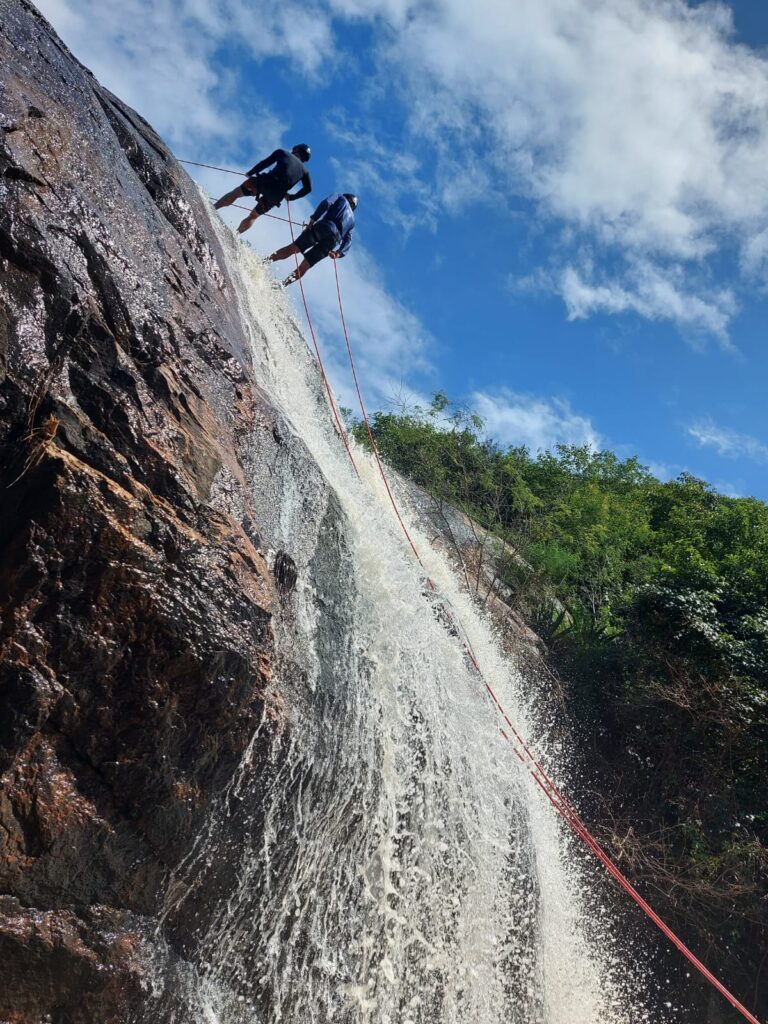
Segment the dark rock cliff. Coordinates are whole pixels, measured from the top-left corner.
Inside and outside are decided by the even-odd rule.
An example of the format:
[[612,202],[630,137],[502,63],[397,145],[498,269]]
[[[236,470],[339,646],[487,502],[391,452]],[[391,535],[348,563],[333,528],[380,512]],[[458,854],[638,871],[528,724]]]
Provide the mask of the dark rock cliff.
[[[93,80],[27,0],[0,1],[0,576],[0,1021],[104,1021],[127,1020],[146,996],[141,954],[145,920],[155,914],[170,871],[188,851],[213,797],[232,774],[260,721],[266,743],[285,715],[272,686],[274,613],[296,576],[290,557],[281,554],[272,573],[243,464],[255,450],[281,448],[279,419],[254,381],[230,280],[195,187],[148,124]],[[194,922],[178,918],[172,940],[181,951],[194,941]]]

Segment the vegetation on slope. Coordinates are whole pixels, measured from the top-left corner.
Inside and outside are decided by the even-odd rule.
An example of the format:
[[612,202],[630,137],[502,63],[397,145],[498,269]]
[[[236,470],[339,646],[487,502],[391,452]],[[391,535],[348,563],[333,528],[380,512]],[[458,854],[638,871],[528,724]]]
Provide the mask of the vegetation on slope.
[[[371,424],[380,451],[391,465],[442,500],[454,505],[513,547],[521,557],[506,559],[499,572],[512,601],[547,643],[552,663],[566,683],[569,710],[600,765],[602,804],[594,809],[604,834],[635,878],[669,901],[668,909],[695,931],[698,946],[706,955],[709,942],[730,959],[735,985],[755,985],[768,923],[768,539],[768,506],[757,499],[726,497],[687,473],[668,483],[659,481],[633,458],[621,460],[610,452],[570,446],[535,455],[523,447],[503,448],[484,437],[482,420],[438,394],[429,409],[375,414]],[[359,422],[352,430],[364,444],[367,434]]]

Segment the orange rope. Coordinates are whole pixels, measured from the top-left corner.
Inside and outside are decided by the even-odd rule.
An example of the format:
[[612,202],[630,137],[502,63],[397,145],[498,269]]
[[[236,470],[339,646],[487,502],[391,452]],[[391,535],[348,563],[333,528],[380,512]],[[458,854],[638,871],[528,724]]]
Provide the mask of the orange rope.
[[340,314],[351,368],[360,406],[371,446],[374,455],[389,498],[400,525],[419,564],[423,564],[418,552],[403,520],[390,487],[380,459],[376,443],[369,423],[358,380],[344,315],[340,289],[337,261],[333,260]]
[[[500,700],[483,674],[465,631],[462,625],[463,645],[488,694],[514,739],[502,728],[501,733],[556,811],[603,865],[615,880],[685,957],[750,1024],[760,1024],[757,1019],[708,969],[682,941],[643,898],[594,837],[531,751],[513,724]],[[350,364],[361,410],[374,457],[398,521],[419,564],[423,567],[423,562],[401,515],[386,475],[369,421],[358,379],[344,314],[338,270],[334,259],[334,267],[340,314]],[[355,471],[359,475],[330,387],[310,316],[302,281],[298,278],[306,316],[328,398],[339,432]],[[182,160],[181,162],[235,174],[240,173],[226,168]],[[291,239],[295,241],[292,221],[288,210]],[[428,587],[435,592],[436,588],[431,579],[427,578]],[[296,255],[296,269],[300,263]]]
[[[314,329],[310,315],[301,277],[297,279],[300,287],[306,317],[328,399],[336,422],[337,428],[355,472],[360,477],[352,454],[348,439],[335,403],[330,385],[326,374]],[[292,241],[295,242],[292,220],[289,213],[288,219]],[[299,267],[298,254],[295,254],[297,272]]]
[[[643,898],[597,841],[531,751],[514,725],[497,695],[483,674],[463,626],[457,616],[463,638],[463,645],[490,698],[513,738],[503,728],[499,731],[557,812],[624,890],[689,961],[750,1024],[760,1024],[757,1019],[707,968],[691,951]],[[374,456],[398,520],[419,564],[424,565],[405,525],[388,482],[369,422],[358,380],[343,310],[338,271],[334,261],[339,308],[350,363],[361,410]],[[436,591],[434,583],[428,577],[427,582],[431,590]]]

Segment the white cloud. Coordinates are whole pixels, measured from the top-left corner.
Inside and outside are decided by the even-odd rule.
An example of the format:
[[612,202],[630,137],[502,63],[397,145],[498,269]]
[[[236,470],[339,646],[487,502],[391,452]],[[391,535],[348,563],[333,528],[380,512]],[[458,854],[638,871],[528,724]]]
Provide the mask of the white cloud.
[[710,232],[724,224],[752,231],[754,216],[768,217],[768,190],[762,169],[768,162],[768,62],[730,40],[730,16],[724,4],[705,4],[694,8],[678,0],[518,0],[512,17],[507,0],[440,0],[412,5],[409,27],[394,40],[390,54],[411,81],[412,117],[420,132],[464,153],[467,142],[492,142],[488,159],[508,186],[528,190],[555,213],[622,245],[686,257],[706,254],[716,243]]
[[[252,58],[284,57],[310,78],[335,58],[330,22],[316,4],[286,1],[278,5],[259,0],[86,0],[39,0],[39,5],[75,53],[106,86],[139,111],[176,147],[186,147],[203,161],[238,166],[238,157],[257,142],[263,151],[263,138],[278,140],[286,128],[269,112],[254,115],[255,97],[250,90],[245,104],[238,83],[223,66],[217,51],[226,44],[244,46]],[[389,293],[375,262],[356,240],[351,255],[339,264],[347,321],[368,403],[375,409],[396,398],[423,401],[410,384],[414,374],[432,372],[427,353],[432,341],[420,321]],[[332,263],[324,260],[305,280],[305,287],[330,374],[342,402],[357,409],[341,328]],[[267,254],[287,242],[287,225],[262,217],[247,238],[262,253]],[[201,168],[194,173],[214,199],[230,189],[236,178]],[[232,228],[246,215],[243,209],[231,208],[222,213]],[[304,202],[290,206],[296,220],[308,217],[311,207]],[[304,316],[297,288],[291,290],[299,323]],[[403,156],[397,169],[403,174],[410,166],[410,157]],[[275,275],[282,278],[292,264],[276,265]],[[285,205],[276,213],[285,217]]]
[[376,196],[378,213],[382,220],[406,233],[420,223],[436,228],[440,204],[421,157],[413,152],[401,152],[398,140],[368,129],[358,120],[349,118],[345,111],[335,108],[327,117],[325,126],[330,135],[359,153],[358,157],[346,158],[343,163],[336,158],[330,158],[339,184],[339,188],[350,188],[360,194]]
[[661,481],[666,482],[675,479],[683,473],[688,471],[685,466],[678,464],[673,464],[651,460],[644,464],[652,475]]
[[[341,66],[348,77],[365,69],[348,103],[352,119],[338,119],[338,138],[361,155],[344,159],[345,175],[378,198],[384,217],[407,228],[421,222],[434,227],[441,213],[489,201],[503,218],[510,195],[530,198],[548,229],[550,279],[564,296],[571,318],[601,311],[668,319],[687,332],[712,334],[726,344],[738,288],[764,276],[768,251],[768,58],[734,42],[730,9],[714,0],[692,6],[684,0],[515,0],[409,0],[283,0],[39,0],[78,56],[110,87],[149,118],[173,144],[224,163],[285,134],[286,125],[260,101],[221,57],[227,47],[256,61],[279,56],[311,81],[329,80]],[[344,54],[334,26],[347,19],[371,25],[371,48]],[[728,266],[729,282],[714,291],[701,285],[709,259],[721,277]],[[390,128],[382,146],[360,127],[367,117]],[[597,270],[590,275],[574,255],[586,242]]]
[[743,458],[759,463],[768,463],[768,444],[752,436],[731,429],[718,426],[712,419],[708,418],[694,423],[688,426],[687,433],[692,438],[702,447],[713,447],[719,455],[731,458]]
[[725,347],[729,347],[728,325],[736,309],[736,299],[729,289],[714,289],[707,292],[706,297],[683,290],[688,282],[677,268],[664,273],[661,268],[648,261],[633,263],[621,281],[607,279],[597,284],[586,281],[579,271],[571,266],[566,267],[561,276],[559,290],[565,302],[569,319],[583,319],[596,312],[615,313],[632,312],[650,319],[667,319],[690,331],[715,335]]
[[[652,461],[647,464],[648,471],[662,482],[668,482],[676,479],[685,473],[701,479],[705,478],[707,474],[683,464],[672,464]],[[745,486],[742,481],[736,482],[720,479],[709,481],[715,491],[727,497],[738,498],[744,496]]]
[[734,483],[730,481],[720,480],[712,481],[712,486],[718,493],[730,498],[741,498],[745,496],[746,489],[743,482]]
[[768,283],[768,227],[766,229],[754,235],[746,241],[742,251],[742,265],[746,274],[756,279],[762,277],[764,285]]
[[306,74],[314,74],[332,52],[332,39],[328,19],[314,16],[314,7],[289,1],[276,5],[263,0],[70,0],[39,0],[38,5],[73,51],[111,91],[140,112],[174,147],[195,147],[195,153],[217,154],[220,161],[263,141],[263,137],[280,138],[286,125],[250,91],[245,105],[239,92],[240,82],[221,59],[220,47],[235,43],[257,60],[267,57],[285,57]]
[[[355,239],[348,255],[337,263],[345,318],[362,392],[369,412],[395,404],[428,404],[428,399],[413,388],[416,375],[429,378],[435,371],[430,360],[435,341],[419,319],[391,293],[370,253]],[[327,371],[340,404],[359,414],[358,401],[351,374],[340,316],[333,262],[324,259],[304,277],[303,281],[312,320]],[[257,252],[265,256],[290,241],[288,225],[270,218],[260,218],[245,237]],[[305,314],[298,285],[287,289],[299,324],[305,325]],[[290,205],[291,214],[297,227],[313,210],[307,199]],[[239,205],[220,211],[223,218],[233,229],[246,216]],[[206,187],[213,194],[232,186],[223,176],[211,172]],[[294,259],[273,264],[272,271],[279,281],[295,267]],[[274,212],[286,217],[286,203]],[[254,204],[243,199],[248,208]],[[310,344],[309,330],[304,331]]]
[[519,0],[511,8],[508,0],[441,0],[407,3],[388,0],[330,0],[338,11],[388,20],[396,31],[385,47],[393,82],[404,81],[413,147],[421,152],[430,141],[440,155],[437,179],[445,202],[497,196],[501,207],[508,192],[529,196],[544,214],[569,226],[597,247],[600,257],[630,256],[626,275],[614,267],[612,292],[601,291],[581,307],[584,316],[596,308],[664,317],[725,337],[732,304],[725,293],[714,302],[696,297],[683,280],[664,296],[658,283],[637,291],[634,262],[663,260],[655,271],[660,279],[673,265],[680,276],[715,253],[743,251],[742,268],[750,274],[762,261],[768,214],[768,59],[733,41],[731,12],[725,4],[712,2],[691,6],[683,0]]
[[503,444],[528,446],[532,451],[552,449],[558,443],[582,445],[586,444],[595,449],[600,447],[601,439],[590,420],[574,412],[566,400],[558,398],[546,398],[512,392],[505,388],[495,393],[476,391],[471,395],[471,405],[483,420],[488,434]]

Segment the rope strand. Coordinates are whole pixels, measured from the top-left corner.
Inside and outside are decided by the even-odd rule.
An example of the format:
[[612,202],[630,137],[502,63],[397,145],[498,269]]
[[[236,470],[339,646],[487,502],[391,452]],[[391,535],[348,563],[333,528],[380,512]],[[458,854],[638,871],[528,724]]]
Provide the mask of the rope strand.
[[[306,317],[326,391],[329,403],[333,413],[339,433],[356,474],[359,479],[359,473],[350,447],[348,438],[337,410],[330,385],[326,374],[314,329],[310,315],[301,277],[298,280]],[[295,242],[293,226],[289,211],[288,219],[292,242]],[[298,272],[299,264],[298,254],[295,254],[296,269]]]
[[[207,168],[232,174],[245,178],[247,175],[243,173],[226,168],[220,167],[213,165],[178,158],[180,163],[187,164],[194,166]],[[291,223],[290,218],[286,218],[276,215],[268,213],[260,214],[260,215],[286,223]],[[249,212],[253,212],[248,208],[233,202],[230,206]]]
[[248,177],[245,173],[231,169],[185,159],[181,158],[177,158],[179,163],[215,170],[241,177]]
[[419,563],[423,567],[422,560],[402,518],[390,487],[380,459],[377,447],[364,404],[354,362],[343,310],[341,296],[337,260],[333,261],[340,314],[352,373],[358,398],[372,450],[385,486],[388,495],[396,516],[414,554]]
[[[523,740],[491,685],[485,678],[460,619],[456,616],[463,637],[462,643],[497,712],[509,730],[500,727],[500,732],[555,810],[620,886],[707,981],[751,1024],[761,1024],[756,1018],[695,955],[652,908],[598,842]],[[334,259],[334,268],[340,315],[350,365],[361,411],[375,460],[393,509],[414,556],[423,569],[424,564],[400,512],[381,460],[362,396],[345,319],[338,270]],[[312,323],[302,281],[298,278],[306,317],[325,388],[338,430],[356,474],[360,477],[331,390]],[[183,163],[245,177],[245,175],[231,169],[189,160],[179,160]],[[292,220],[288,209],[288,218],[265,215],[289,223],[292,242],[295,242]],[[427,584],[434,593],[437,588],[428,576]],[[300,263],[296,255],[296,269]]]
[[[603,849],[529,748],[515,727],[496,693],[484,676],[460,618],[456,617],[461,628],[462,643],[494,706],[511,733],[501,728],[501,734],[560,816],[600,862],[619,885],[684,956],[750,1024],[760,1024],[757,1019],[692,952],[652,908]],[[340,315],[351,368],[361,410],[375,459],[397,518],[419,564],[423,566],[422,560],[406,527],[388,482],[368,418],[359,384],[344,315],[338,271],[334,262]],[[431,590],[436,591],[434,583],[427,577],[427,582]]]

